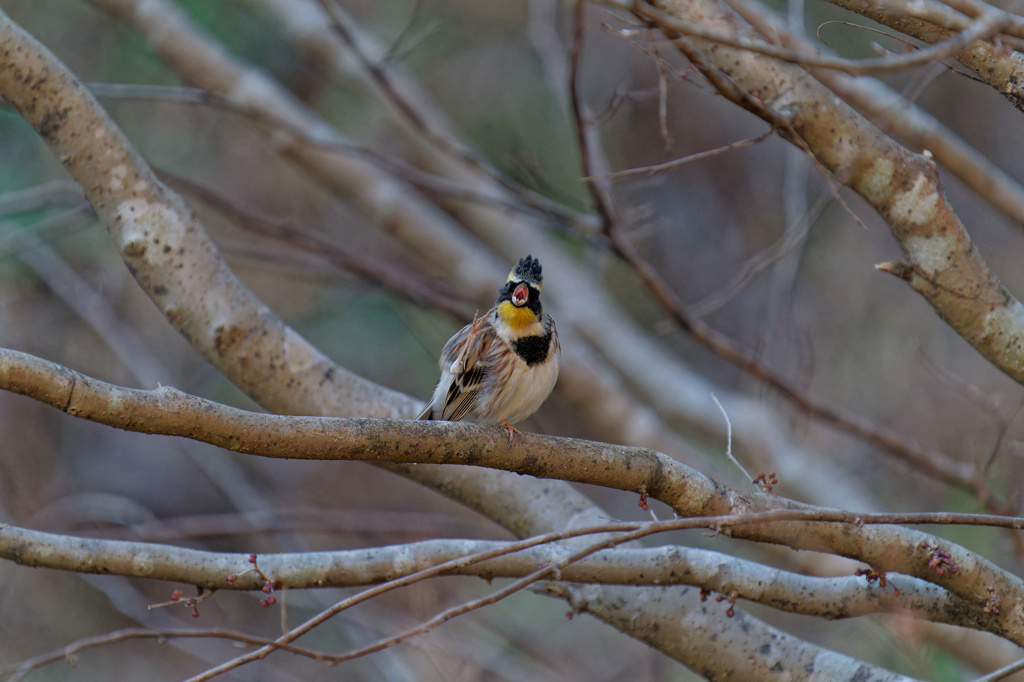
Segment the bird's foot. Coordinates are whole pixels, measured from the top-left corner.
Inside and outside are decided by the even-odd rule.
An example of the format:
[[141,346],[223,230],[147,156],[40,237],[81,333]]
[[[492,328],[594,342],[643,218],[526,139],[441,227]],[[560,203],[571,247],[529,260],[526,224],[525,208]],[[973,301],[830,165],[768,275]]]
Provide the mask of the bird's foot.
[[503,417],[500,421],[500,427],[506,430],[508,434],[508,449],[510,449],[513,442],[514,436],[517,434],[522,435],[520,431],[513,426]]

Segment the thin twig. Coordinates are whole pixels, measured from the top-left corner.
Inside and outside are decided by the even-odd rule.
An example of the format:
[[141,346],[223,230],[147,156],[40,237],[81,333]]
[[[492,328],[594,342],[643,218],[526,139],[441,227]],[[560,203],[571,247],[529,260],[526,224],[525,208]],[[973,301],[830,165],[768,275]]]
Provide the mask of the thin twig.
[[381,64],[387,64],[404,59],[414,49],[418,46],[420,38],[413,42],[411,46],[404,48],[402,52],[399,52],[399,48],[404,43],[411,34],[418,18],[422,10],[422,0],[414,0],[412,9],[401,31],[391,44],[385,51],[381,59]]
[[400,91],[386,68],[387,62],[373,62],[362,50],[355,36],[355,29],[340,9],[335,0],[319,0],[330,21],[335,34],[359,63],[381,92],[395,107],[398,112],[426,141],[449,158],[492,180],[509,192],[523,204],[543,213],[555,216],[561,221],[571,225],[579,219],[578,215],[544,196],[515,184],[496,171],[476,154],[435,128]]
[[1000,11],[985,12],[952,38],[912,52],[860,60],[852,60],[832,57],[782,48],[763,42],[742,38],[720,31],[677,19],[647,4],[635,3],[634,12],[649,19],[664,30],[766,55],[783,61],[809,67],[827,68],[845,72],[856,76],[912,68],[950,57],[977,41],[992,37],[1008,26],[1011,21]]
[[1024,659],[1021,659],[1002,668],[977,678],[975,678],[970,682],[998,682],[1006,679],[1010,676],[1018,672],[1024,671]]
[[649,39],[651,43],[651,49],[655,57],[655,62],[657,74],[658,90],[658,117],[660,130],[664,143],[664,149],[667,151],[671,149],[673,140],[668,128],[668,79],[665,72],[664,60],[661,59],[657,48],[657,43],[652,39],[653,29],[649,31]]
[[715,394],[713,393],[710,395],[723,416],[727,429],[727,437],[726,454],[729,460],[740,470],[747,480],[752,482],[754,480],[743,466],[734,456],[732,450],[732,425],[727,412]]
[[586,176],[582,179],[587,182],[597,179],[615,179],[628,176],[642,174],[646,176],[650,176],[663,171],[679,167],[686,164],[707,159],[728,152],[747,147],[767,139],[776,129],[772,127],[762,134],[705,151],[692,154],[667,162],[606,173],[593,176]]
[[264,658],[278,648],[277,642],[290,642],[348,608],[383,593],[442,573],[454,567],[463,567],[534,546],[585,535],[620,532],[616,535],[591,544],[552,565],[543,567],[488,596],[447,609],[416,627],[344,654],[325,657],[332,665],[380,651],[427,632],[458,616],[497,602],[548,576],[557,580],[565,567],[595,553],[662,532],[698,528],[708,528],[719,531],[733,526],[788,520],[845,522],[857,525],[902,523],[898,519],[906,519],[908,523],[926,522],[930,519],[945,523],[956,517],[1004,527],[1024,528],[1024,518],[1011,519],[1002,516],[958,514],[871,514],[859,515],[846,512],[832,513],[828,512],[776,510],[772,511],[714,517],[679,519],[661,522],[623,523],[549,534],[513,543],[503,548],[449,561],[371,589],[337,603],[287,633],[273,643],[220,665],[191,678],[186,682],[204,682],[248,663]]
[[318,148],[329,153],[359,156],[420,190],[534,217],[541,216],[552,224],[577,236],[587,238],[586,217],[558,207],[553,201],[545,204],[508,199],[495,194],[475,190],[464,183],[422,170],[398,158],[368,147],[335,139],[327,140],[299,126],[254,107],[242,105],[214,92],[190,87],[125,84],[89,83],[88,88],[95,96],[125,99],[172,101],[185,104],[207,106],[241,117],[259,125],[266,126],[285,134],[304,144]]
[[742,264],[730,281],[716,291],[687,306],[688,313],[695,318],[701,318],[721,308],[747,288],[756,278],[762,272],[790,254],[805,237],[812,226],[831,203],[832,195],[827,189],[823,189],[810,207],[805,212],[797,222],[788,226],[781,237],[771,245],[754,255]]
[[13,190],[0,194],[0,217],[22,212],[29,211],[56,204],[81,204],[84,200],[84,194],[79,184],[65,180],[54,180],[20,190]]
[[[100,635],[82,638],[60,648],[23,661],[15,666],[0,667],[0,675],[10,674],[8,682],[20,681],[33,671],[64,659],[71,663],[76,655],[84,650],[106,646],[120,642],[138,639],[206,638],[226,639],[252,645],[267,645],[273,641],[240,632],[222,629],[183,629],[153,630],[141,628],[127,628]],[[319,661],[328,660],[330,655],[288,644],[274,645],[292,653]]]
[[260,235],[277,239],[325,259],[336,268],[416,302],[432,307],[460,321],[467,317],[465,312],[452,303],[459,298],[451,292],[439,291],[437,285],[429,282],[411,271],[377,259],[365,253],[355,254],[337,240],[293,220],[257,212],[213,189],[178,176],[160,170],[160,178],[179,191],[216,209],[241,228]]

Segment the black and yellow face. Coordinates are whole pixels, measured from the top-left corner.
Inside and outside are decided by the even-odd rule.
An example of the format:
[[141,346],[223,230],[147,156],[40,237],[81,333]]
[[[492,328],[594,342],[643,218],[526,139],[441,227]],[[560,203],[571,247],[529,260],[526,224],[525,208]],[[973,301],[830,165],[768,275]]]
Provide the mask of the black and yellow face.
[[511,272],[506,283],[499,293],[497,301],[498,314],[514,329],[520,329],[540,321],[542,314],[542,306],[539,298],[542,282],[542,269],[538,260],[528,256],[520,260]]

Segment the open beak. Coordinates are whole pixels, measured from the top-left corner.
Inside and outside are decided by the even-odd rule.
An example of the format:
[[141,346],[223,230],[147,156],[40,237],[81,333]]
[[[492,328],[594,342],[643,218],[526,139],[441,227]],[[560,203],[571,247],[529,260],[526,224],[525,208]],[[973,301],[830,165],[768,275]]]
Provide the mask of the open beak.
[[515,289],[512,296],[512,302],[515,306],[520,307],[524,305],[528,301],[529,295],[529,290],[525,284],[520,284]]

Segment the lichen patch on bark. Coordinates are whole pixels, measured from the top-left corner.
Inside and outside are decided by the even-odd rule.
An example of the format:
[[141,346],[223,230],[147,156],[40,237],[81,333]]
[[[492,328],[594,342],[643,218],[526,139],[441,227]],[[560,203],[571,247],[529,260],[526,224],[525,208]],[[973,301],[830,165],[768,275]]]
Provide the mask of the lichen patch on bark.
[[1012,297],[1005,305],[994,307],[983,320],[983,327],[986,331],[986,337],[992,350],[999,358],[1003,365],[1017,368],[1016,375],[1009,373],[1019,380],[1024,371],[1024,348],[1021,341],[1024,337],[1024,305]]
[[868,171],[864,172],[859,183],[856,188],[867,200],[873,203],[880,202],[889,191],[895,169],[894,163],[889,159],[883,156],[876,156],[873,161]]
[[154,559],[149,553],[140,553],[131,558],[131,564],[133,576],[144,577],[153,573],[154,567]]
[[904,239],[903,244],[915,264],[930,274],[939,273],[955,260],[955,251],[958,246],[958,241],[954,235],[935,234],[928,236],[911,236]]
[[[134,198],[120,202],[114,212],[121,229],[121,251],[133,258],[141,258],[151,264],[156,264],[156,260],[169,254],[174,255],[180,250],[178,235],[185,232],[185,226],[181,225],[181,216],[163,204],[151,202],[140,198]],[[150,245],[161,245],[151,250]]]
[[939,209],[942,204],[942,198],[932,178],[921,172],[916,177],[911,188],[907,191],[895,193],[892,199],[890,213],[894,219],[910,225],[925,225],[935,220]]

